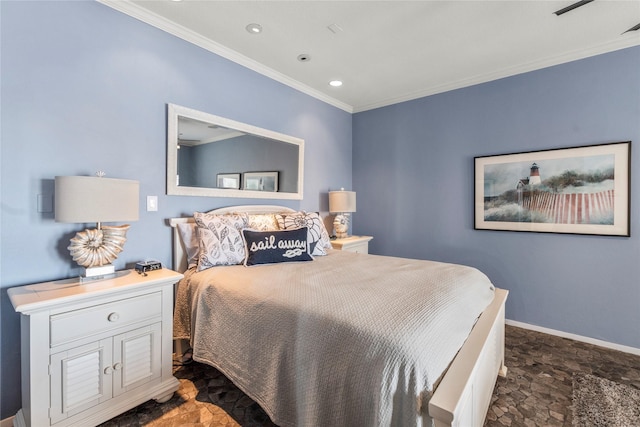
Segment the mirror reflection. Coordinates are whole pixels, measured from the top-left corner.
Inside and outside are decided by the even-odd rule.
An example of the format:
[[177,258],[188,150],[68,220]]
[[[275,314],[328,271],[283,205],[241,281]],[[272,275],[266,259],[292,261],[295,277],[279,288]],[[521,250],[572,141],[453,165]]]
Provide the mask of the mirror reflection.
[[172,104],[168,105],[168,135],[167,194],[283,199],[302,199],[303,153],[303,140],[293,137]]

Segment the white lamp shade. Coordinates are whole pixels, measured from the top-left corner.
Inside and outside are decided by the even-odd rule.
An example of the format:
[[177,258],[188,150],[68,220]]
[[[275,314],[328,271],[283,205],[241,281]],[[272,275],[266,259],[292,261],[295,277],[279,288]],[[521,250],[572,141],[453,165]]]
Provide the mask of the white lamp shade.
[[343,213],[356,212],[356,193],[352,191],[347,191],[342,190],[338,191],[329,191],[329,209],[331,213]]
[[79,176],[56,176],[55,181],[55,221],[67,223],[87,223],[137,221],[139,216],[139,182],[132,180],[116,179],[101,177]]

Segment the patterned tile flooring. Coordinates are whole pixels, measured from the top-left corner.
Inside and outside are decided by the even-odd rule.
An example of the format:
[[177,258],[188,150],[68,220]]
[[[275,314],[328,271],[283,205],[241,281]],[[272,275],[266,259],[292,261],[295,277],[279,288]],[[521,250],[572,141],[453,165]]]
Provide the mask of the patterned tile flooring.
[[[572,411],[571,402],[573,374],[580,372],[589,373],[640,388],[640,357],[579,342],[510,326],[507,326],[505,356],[508,373],[506,378],[498,378],[485,424],[486,427],[519,426],[572,426]],[[233,426],[252,427],[275,426],[259,406],[238,389],[225,377],[213,368],[195,362],[184,366],[176,366],[175,375],[180,381],[180,388],[169,401],[163,404],[149,401],[103,424],[102,427],[139,426],[170,427],[186,426],[197,427],[229,427]]]
[[640,389],[640,356],[633,355],[580,342],[514,327],[507,326],[506,333],[505,364],[509,369],[506,378],[498,378],[485,426],[572,426],[572,409],[573,375],[577,373],[588,373],[621,383],[627,384]]

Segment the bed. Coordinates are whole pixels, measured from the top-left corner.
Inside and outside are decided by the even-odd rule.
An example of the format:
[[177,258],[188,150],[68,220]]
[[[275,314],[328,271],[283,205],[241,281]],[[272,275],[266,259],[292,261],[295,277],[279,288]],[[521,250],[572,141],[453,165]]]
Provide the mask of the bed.
[[[217,267],[198,272],[188,268],[186,248],[178,229],[179,225],[192,222],[194,218],[173,218],[168,221],[174,229],[174,269],[186,273],[176,292],[175,338],[191,340],[194,360],[215,366],[264,409],[277,425],[315,425],[482,426],[489,406],[497,375],[506,375],[504,364],[504,306],[508,292],[493,287],[483,274],[473,268],[441,263],[332,251],[307,263],[270,264],[248,267],[238,265]],[[214,216],[242,212],[250,214],[295,213],[291,209],[279,206],[234,206],[210,211]],[[419,286],[408,286],[419,276],[429,280],[430,286],[453,293],[426,297]],[[469,317],[448,314],[437,305],[462,304]],[[471,282],[457,284],[463,277]],[[464,287],[474,288],[472,296]]]

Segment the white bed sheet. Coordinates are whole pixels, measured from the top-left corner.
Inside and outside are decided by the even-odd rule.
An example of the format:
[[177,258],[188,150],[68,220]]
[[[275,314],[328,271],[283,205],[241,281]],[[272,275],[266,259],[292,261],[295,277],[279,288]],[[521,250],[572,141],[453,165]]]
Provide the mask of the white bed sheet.
[[216,267],[197,273],[187,272],[178,289],[174,330],[176,338],[191,339],[194,360],[216,366],[266,411],[275,423],[281,426],[404,426],[431,425],[426,406],[434,387],[464,342],[479,315],[493,299],[494,287],[483,273],[471,267],[435,262],[330,251],[329,255],[310,262],[288,263],[249,267],[240,266]]

